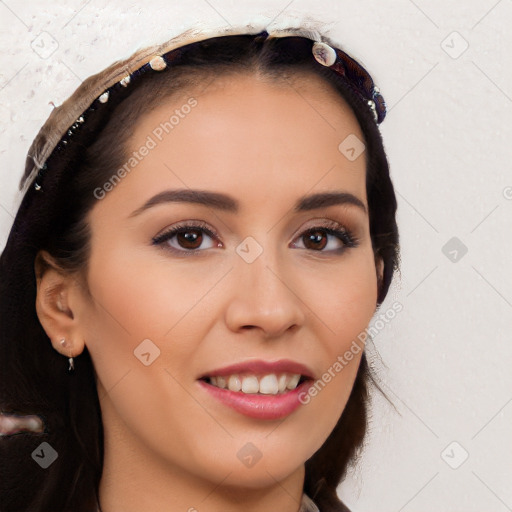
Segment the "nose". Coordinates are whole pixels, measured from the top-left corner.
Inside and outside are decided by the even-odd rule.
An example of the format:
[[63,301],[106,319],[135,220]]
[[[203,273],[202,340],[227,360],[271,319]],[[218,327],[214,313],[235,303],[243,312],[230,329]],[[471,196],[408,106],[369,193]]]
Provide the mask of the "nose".
[[254,262],[248,263],[241,258],[236,261],[235,267],[231,273],[231,287],[229,300],[225,314],[225,320],[229,329],[234,332],[241,332],[245,330],[258,330],[266,338],[276,338],[289,331],[295,331],[303,325],[305,317],[305,306],[298,295],[295,289],[296,280],[290,267],[279,266],[275,258],[267,257],[265,250]]

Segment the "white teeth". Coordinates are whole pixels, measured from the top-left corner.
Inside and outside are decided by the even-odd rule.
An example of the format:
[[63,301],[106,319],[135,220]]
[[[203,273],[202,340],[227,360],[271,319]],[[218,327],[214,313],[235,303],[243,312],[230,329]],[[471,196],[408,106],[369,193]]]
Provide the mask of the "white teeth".
[[300,379],[300,375],[296,374],[294,375],[293,375],[287,384],[287,389],[292,390],[296,388],[298,383]]
[[275,395],[279,392],[277,377],[273,373],[269,375],[265,375],[260,381],[259,386],[259,392],[262,394],[270,394]]
[[244,393],[248,393],[253,394],[258,392],[260,388],[258,380],[259,379],[255,376],[245,376],[247,377],[243,377],[242,384],[242,390]]
[[300,374],[281,374],[278,376],[272,373],[263,376],[249,375],[240,376],[236,374],[228,376],[217,376],[209,377],[210,384],[217,387],[237,392],[242,392],[248,394],[256,394],[275,395],[296,389],[300,379]]
[[240,391],[242,387],[241,382],[237,375],[233,375],[229,377],[228,382],[228,389],[232,391]]
[[285,391],[286,389],[287,380],[287,376],[286,374],[282,374],[279,378],[278,383],[278,391],[281,393]]

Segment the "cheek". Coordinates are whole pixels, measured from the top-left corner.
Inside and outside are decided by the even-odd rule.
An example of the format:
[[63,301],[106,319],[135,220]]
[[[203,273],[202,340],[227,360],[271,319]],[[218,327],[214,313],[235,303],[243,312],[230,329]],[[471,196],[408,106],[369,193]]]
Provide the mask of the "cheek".
[[177,263],[156,248],[121,248],[106,250],[91,259],[89,278],[90,286],[97,303],[101,306],[97,311],[102,317],[106,313],[116,320],[117,327],[135,336],[164,338],[208,293],[223,274],[223,267],[218,265],[196,264],[192,267],[188,262],[181,261]]
[[323,363],[320,376],[301,400],[304,405],[305,420],[312,439],[316,439],[319,448],[335,426],[345,407],[351,393],[365,346],[366,332],[369,323],[375,312],[377,296],[377,281],[372,250],[355,252],[340,265],[337,270],[326,275],[318,275],[314,281],[302,281],[308,287],[303,290],[304,299],[315,315],[315,332],[319,342],[315,349],[316,355],[321,354]]
[[354,252],[335,269],[316,276],[305,283],[304,297],[308,297],[308,305],[323,323],[326,328],[325,344],[331,357],[338,354],[364,331],[376,310],[377,292],[377,280],[373,254],[371,250]]
[[88,279],[94,301],[87,323],[86,342],[99,377],[104,387],[108,389],[117,383],[128,370],[138,369],[141,365],[136,352],[142,347],[147,347],[159,356],[149,368],[169,366],[175,375],[182,380],[186,378],[186,369],[190,367],[197,350],[211,325],[219,316],[218,312],[212,310],[211,297],[216,293],[212,290],[229,268],[222,265],[194,264],[182,261],[174,262],[164,254],[159,254],[157,249],[116,246],[96,242],[102,249],[91,255]]

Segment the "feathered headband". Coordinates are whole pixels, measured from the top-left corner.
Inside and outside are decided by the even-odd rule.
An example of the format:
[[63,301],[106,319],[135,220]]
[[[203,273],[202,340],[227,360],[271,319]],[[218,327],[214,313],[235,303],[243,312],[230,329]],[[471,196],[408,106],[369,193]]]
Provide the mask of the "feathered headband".
[[312,55],[321,65],[333,69],[368,107],[373,114],[376,123],[380,124],[386,116],[386,106],[383,98],[371,77],[364,67],[342,50],[324,42],[318,32],[301,28],[271,29],[252,31],[249,26],[242,29],[228,28],[212,31],[191,29],[163,44],[141,50],[128,59],[118,62],[111,67],[111,71],[106,79],[103,72],[89,77],[77,91],[60,107],[56,107],[32,144],[27,157],[25,176],[20,185],[25,190],[32,185],[36,191],[43,191],[42,178],[49,165],[51,157],[65,155],[67,146],[78,137],[82,138],[88,131],[89,135],[102,126],[100,111],[107,103],[112,107],[128,95],[134,83],[155,72],[161,72],[172,66],[173,61],[177,59],[185,46],[214,37],[231,35],[254,34],[259,38],[298,37],[305,37],[313,40]]

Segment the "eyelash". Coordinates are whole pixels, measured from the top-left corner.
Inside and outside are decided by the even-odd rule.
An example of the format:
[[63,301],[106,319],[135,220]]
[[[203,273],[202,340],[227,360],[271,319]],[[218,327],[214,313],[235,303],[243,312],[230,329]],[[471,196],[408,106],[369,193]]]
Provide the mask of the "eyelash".
[[[301,238],[316,231],[324,232],[325,234],[337,237],[345,246],[334,250],[323,250],[305,249],[313,252],[322,253],[331,253],[340,254],[347,249],[358,247],[359,243],[359,239],[349,230],[337,222],[328,220],[321,225],[314,226],[303,231],[297,238]],[[213,239],[219,239],[219,235],[204,223],[200,221],[190,221],[174,226],[165,232],[153,238],[152,241],[154,245],[161,246],[179,233],[185,233],[189,231],[200,231],[205,233]],[[206,249],[178,249],[168,246],[162,248],[180,256],[186,256],[197,255]]]

